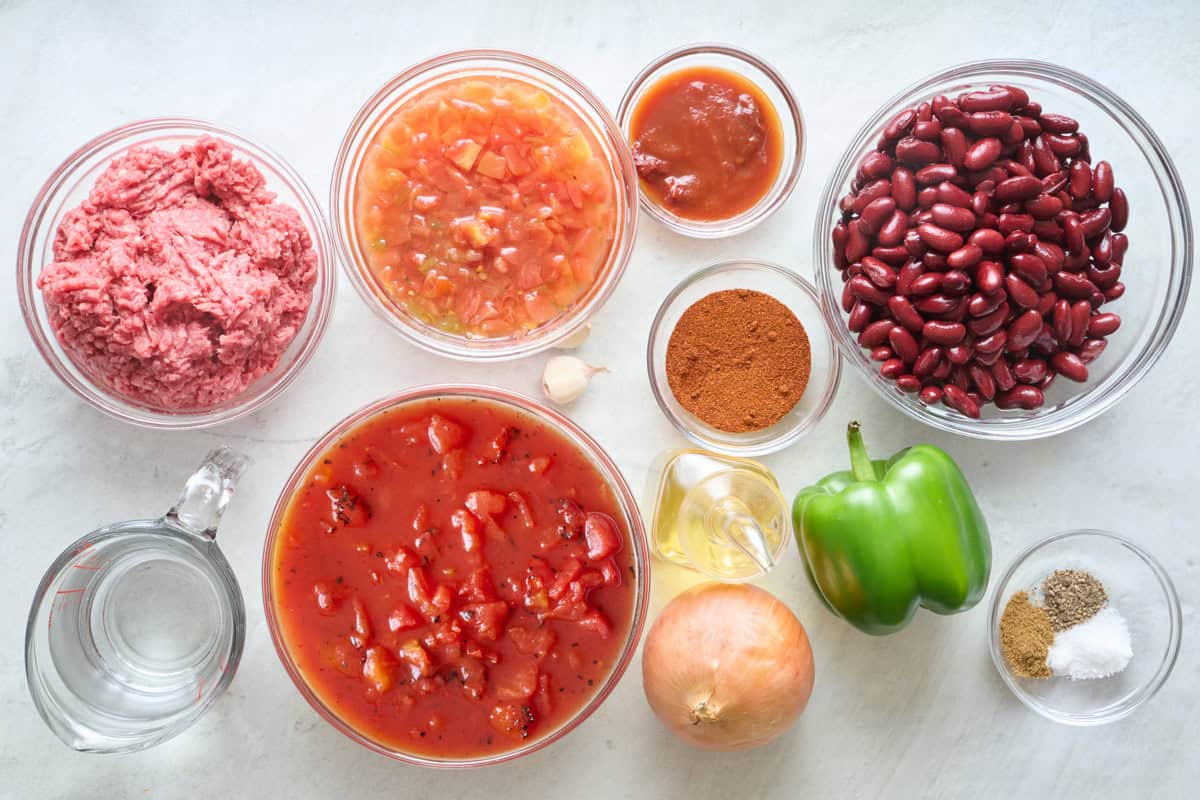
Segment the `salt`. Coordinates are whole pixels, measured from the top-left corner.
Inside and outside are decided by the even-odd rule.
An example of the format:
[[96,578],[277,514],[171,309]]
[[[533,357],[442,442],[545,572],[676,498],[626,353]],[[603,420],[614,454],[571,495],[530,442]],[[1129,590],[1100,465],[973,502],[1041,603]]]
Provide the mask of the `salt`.
[[1109,677],[1124,670],[1132,658],[1131,636],[1125,619],[1115,608],[1106,607],[1085,622],[1057,633],[1048,653],[1047,663],[1055,675],[1066,676],[1073,680],[1095,679]]

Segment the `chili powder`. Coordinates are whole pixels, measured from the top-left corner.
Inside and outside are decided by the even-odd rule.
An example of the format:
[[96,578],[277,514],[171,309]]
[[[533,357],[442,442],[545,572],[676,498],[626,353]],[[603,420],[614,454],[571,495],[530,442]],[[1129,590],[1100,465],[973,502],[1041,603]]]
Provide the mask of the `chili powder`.
[[807,386],[811,370],[811,351],[807,333],[795,314],[778,299],[756,290],[736,289],[711,293],[686,309],[671,332],[666,355],[667,381],[677,401],[688,411],[713,428],[732,433],[756,432],[775,424],[796,406]]

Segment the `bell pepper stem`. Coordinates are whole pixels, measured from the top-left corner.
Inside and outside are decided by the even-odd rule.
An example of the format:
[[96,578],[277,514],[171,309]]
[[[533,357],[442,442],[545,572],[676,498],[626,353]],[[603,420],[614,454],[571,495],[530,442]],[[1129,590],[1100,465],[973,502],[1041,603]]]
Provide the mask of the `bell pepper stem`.
[[874,466],[867,452],[862,436],[860,424],[855,420],[848,424],[847,438],[850,454],[851,471],[855,479],[859,481],[877,481],[878,477]]

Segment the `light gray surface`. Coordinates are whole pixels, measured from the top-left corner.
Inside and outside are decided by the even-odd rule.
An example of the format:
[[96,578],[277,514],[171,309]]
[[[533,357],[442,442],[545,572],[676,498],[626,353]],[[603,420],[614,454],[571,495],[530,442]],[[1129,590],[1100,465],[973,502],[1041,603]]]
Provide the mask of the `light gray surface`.
[[[10,279],[0,283],[0,532],[0,797],[469,797],[706,798],[881,796],[1185,796],[1200,778],[1200,658],[1195,643],[1200,551],[1196,527],[1198,313],[1192,308],[1160,365],[1113,412],[1065,436],[1028,444],[996,445],[937,435],[890,410],[851,373],[826,421],[802,443],[767,460],[790,493],[843,463],[842,425],[860,418],[877,454],[923,438],[949,448],[974,482],[992,527],[997,572],[1025,545],[1056,530],[1094,526],[1128,533],[1164,560],[1183,597],[1185,634],[1181,658],[1166,688],[1134,717],[1103,729],[1071,730],[1037,718],[1009,695],[988,661],[983,607],[947,620],[923,613],[907,631],[884,640],[862,636],[824,612],[805,583],[794,552],[767,583],[806,623],[817,655],[817,688],[796,729],[774,745],[744,754],[707,755],[679,745],[658,725],[643,700],[638,662],[591,721],[546,752],[483,772],[431,772],[403,766],[365,751],[319,720],[289,682],[272,649],[262,615],[259,585],[261,546],[271,507],[290,469],[316,437],[354,408],[396,389],[428,381],[471,380],[534,393],[543,358],[485,368],[435,359],[408,346],[370,313],[343,280],[332,323],[315,361],[281,400],[247,420],[208,432],[162,434],[123,426],[86,408],[53,377],[28,341]],[[0,247],[12,255],[29,202],[46,176],[84,139],[129,120],[162,115],[196,115],[242,130],[285,155],[323,200],[343,128],[366,96],[400,68],[443,49],[496,45],[529,51],[576,73],[613,108],[636,69],[668,48],[696,40],[723,39],[756,50],[786,74],[804,107],[811,133],[806,165],[794,196],[781,213],[755,232],[716,244],[696,244],[644,223],[627,277],[601,314],[583,356],[611,368],[571,413],[605,445],[637,488],[655,452],[681,443],[653,403],[642,362],[645,335],[659,298],[688,270],[719,257],[754,255],[790,264],[809,275],[810,231],[818,194],[846,140],[870,111],[903,86],[956,61],[1018,55],[1055,61],[1089,74],[1131,102],[1159,132],[1190,189],[1200,186],[1198,17],[1192,4],[1087,3],[1084,20],[1061,3],[1005,4],[968,12],[965,5],[797,3],[658,2],[611,9],[572,2],[382,3],[341,10],[336,3],[257,2],[253,11],[108,2],[59,4],[0,0],[0,146],[9,176],[0,199]],[[98,758],[66,751],[39,721],[25,689],[21,646],[27,606],[45,566],[69,540],[101,523],[160,512],[210,446],[226,441],[255,457],[222,527],[221,540],[244,588],[250,621],[244,661],[230,692],[190,733],[143,755]],[[661,607],[679,576],[657,572],[653,609]]]

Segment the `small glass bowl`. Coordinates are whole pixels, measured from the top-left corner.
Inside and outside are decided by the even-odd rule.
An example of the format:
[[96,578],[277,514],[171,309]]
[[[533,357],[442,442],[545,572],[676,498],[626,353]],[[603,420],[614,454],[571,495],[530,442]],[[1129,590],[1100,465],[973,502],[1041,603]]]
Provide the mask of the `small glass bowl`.
[[671,50],[650,63],[636,76],[620,102],[618,119],[625,142],[631,141],[630,125],[634,110],[643,96],[660,78],[684,68],[700,66],[726,69],[749,79],[766,94],[780,117],[781,130],[784,138],[782,149],[783,159],[775,182],[758,203],[738,215],[722,220],[704,221],[682,218],[650,199],[638,180],[641,208],[652,217],[675,232],[688,236],[705,239],[723,238],[746,232],[764,221],[783,205],[796,185],[804,160],[806,127],[798,104],[788,84],[779,72],[756,55],[731,45],[716,43],[699,43]]
[[[1162,142],[1139,114],[1107,88],[1079,73],[1050,63],[1022,60],[992,60],[968,63],[944,70],[903,90],[874,113],[853,138],[833,172],[818,206],[813,241],[816,278],[842,354],[881,397],[904,414],[939,429],[981,439],[1014,441],[1046,437],[1074,429],[1108,410],[1137,384],[1164,352],[1180,321],[1191,284],[1193,237],[1190,213],[1180,177]],[[840,304],[843,276],[833,263],[830,233],[841,214],[837,202],[847,193],[861,159],[873,149],[881,129],[895,114],[939,94],[953,95],[992,84],[1016,85],[1048,111],[1073,116],[1089,139],[1092,157],[1112,163],[1117,182],[1129,196],[1128,250],[1125,295],[1102,309],[1121,315],[1122,327],[1108,339],[1108,347],[1089,367],[1089,381],[1080,385],[1060,377],[1046,393],[1046,405],[1034,411],[998,409],[990,404],[984,407],[981,419],[971,419],[941,404],[925,406],[916,395],[903,394],[892,381],[884,378],[848,329]]]
[[[749,457],[767,454],[783,449],[809,432],[823,417],[832,403],[840,381],[841,360],[829,329],[829,321],[815,290],[808,281],[786,268],[767,262],[745,259],[717,263],[700,269],[687,276],[666,296],[653,321],[648,339],[647,364],[652,391],[662,411],[680,432],[706,449],[730,455]],[[732,289],[757,290],[776,298],[794,313],[806,331],[810,343],[811,369],[809,382],[797,405],[776,424],[763,430],[745,433],[730,433],[709,426],[686,410],[676,399],[669,385],[666,370],[666,353],[670,337],[680,317],[691,305],[711,293]]]
[[[567,72],[531,56],[509,51],[477,49],[451,52],[420,62],[390,80],[367,100],[348,127],[334,164],[330,202],[333,228],[346,271],[353,286],[370,308],[412,343],[437,354],[466,361],[498,361],[524,357],[545,350],[579,330],[610,296],[623,274],[635,241],[637,218],[637,179],[632,157],[616,123],[602,102],[583,84]],[[602,147],[610,170],[617,207],[614,238],[605,263],[599,267],[594,285],[570,309],[531,331],[512,337],[476,338],[448,333],[411,315],[379,286],[364,258],[354,220],[355,196],[359,172],[370,146],[381,128],[401,106],[423,91],[446,81],[474,75],[499,76],[517,79],[539,87],[563,103],[587,125],[595,141]]]
[[[650,595],[650,556],[646,534],[635,497],[615,463],[594,439],[565,415],[523,395],[494,387],[466,384],[417,386],[367,405],[341,421],[313,445],[297,465],[280,494],[273,511],[264,546],[262,570],[262,596],[269,631],[278,656],[297,689],[321,717],[351,739],[373,751],[409,764],[437,768],[462,768],[490,766],[525,756],[547,747],[575,729],[598,709],[617,685],[632,660],[644,629]],[[291,498],[305,478],[314,461],[335,442],[367,419],[384,411],[420,401],[449,397],[466,398],[502,406],[537,419],[561,435],[592,463],[611,488],[620,508],[621,518],[634,549],[635,593],[631,619],[621,654],[601,686],[576,714],[558,727],[506,752],[471,758],[435,758],[392,749],[364,735],[345,721],[312,689],[290,654],[278,617],[272,569],[276,541]]]
[[[230,130],[204,121],[180,118],[158,118],[130,123],[95,137],[73,153],[52,173],[34,200],[22,230],[17,257],[17,288],[24,319],[36,346],[53,372],[75,393],[95,408],[117,419],[145,427],[164,429],[195,429],[228,422],[254,412],[278,396],[295,380],[316,350],[331,313],[336,282],[331,266],[332,249],[324,218],[316,200],[298,173],[277,154]],[[310,234],[317,261],[310,307],[304,322],[273,370],[250,385],[244,392],[217,405],[195,410],[177,411],[155,407],[121,396],[96,381],[69,356],[52,330],[37,281],[41,269],[53,261],[53,244],[63,216],[86,199],[98,177],[114,159],[135,146],[152,146],[171,151],[208,134],[231,144],[238,158],[249,161],[265,176],[268,188],[276,194],[277,200],[296,209]]]
[[[1171,672],[1178,655],[1182,632],[1182,617],[1179,599],[1172,581],[1159,562],[1135,543],[1114,533],[1087,529],[1058,533],[1024,550],[996,584],[988,619],[988,638],[992,659],[1002,679],[1022,703],[1044,717],[1067,725],[1090,726],[1105,724],[1126,717],[1157,693]],[[1015,677],[1005,661],[1000,647],[999,620],[1010,597],[1019,590],[1031,591],[1055,569],[1087,570],[1104,584],[1111,605],[1127,620],[1132,639],[1133,658],[1125,670],[1107,679],[1071,680],[1067,678],[1031,679]]]

